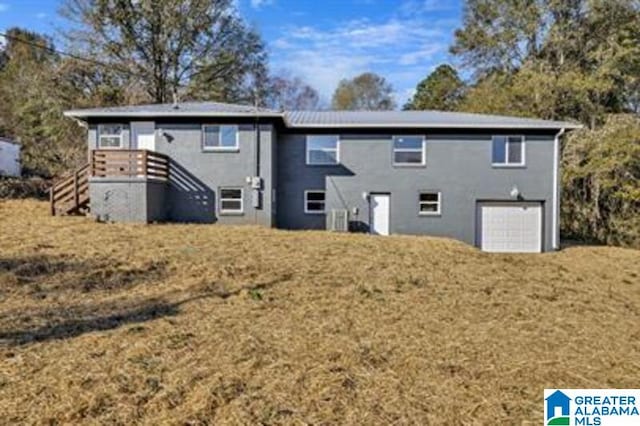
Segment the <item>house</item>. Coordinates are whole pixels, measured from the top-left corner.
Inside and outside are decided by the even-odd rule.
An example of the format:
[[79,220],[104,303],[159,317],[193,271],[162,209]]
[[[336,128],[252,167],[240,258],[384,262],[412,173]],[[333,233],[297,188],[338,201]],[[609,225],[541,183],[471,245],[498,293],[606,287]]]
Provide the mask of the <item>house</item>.
[[61,214],[89,210],[104,221],[147,222],[160,221],[258,225],[288,229],[322,229],[359,231],[382,235],[393,234],[433,235],[458,239],[488,251],[537,252],[559,248],[559,146],[562,133],[580,126],[571,123],[509,117],[432,111],[300,111],[284,112],[244,106],[205,102],[73,110],[64,113],[87,128],[89,163],[52,189],[52,213]]
[[568,417],[570,414],[570,400],[572,399],[562,392],[558,390],[546,398],[546,406],[547,416],[546,421],[554,417]]
[[8,138],[0,137],[0,176],[9,176],[16,177],[21,176],[20,147],[21,148],[20,144]]

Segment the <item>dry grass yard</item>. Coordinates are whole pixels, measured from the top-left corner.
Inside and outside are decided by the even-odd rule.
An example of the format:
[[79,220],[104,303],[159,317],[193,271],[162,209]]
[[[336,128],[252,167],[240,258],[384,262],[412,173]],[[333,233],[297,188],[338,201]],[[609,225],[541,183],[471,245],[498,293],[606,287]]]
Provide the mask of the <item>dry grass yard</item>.
[[544,387],[637,387],[640,380],[640,251],[607,247],[571,247],[560,252],[538,255],[491,255],[446,239],[332,234],[323,232],[288,232],[256,228],[207,225],[104,225],[85,218],[49,218],[46,203],[31,201],[0,202],[0,422],[8,424],[101,424],[540,424]]

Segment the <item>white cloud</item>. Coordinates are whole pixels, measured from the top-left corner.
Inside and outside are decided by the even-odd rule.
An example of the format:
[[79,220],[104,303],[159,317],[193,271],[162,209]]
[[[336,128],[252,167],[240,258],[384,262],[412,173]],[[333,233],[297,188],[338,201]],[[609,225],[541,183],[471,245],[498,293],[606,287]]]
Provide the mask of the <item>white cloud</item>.
[[284,68],[301,77],[317,89],[325,101],[329,101],[339,81],[344,78],[349,78],[366,71],[373,71],[383,76],[394,85],[396,101],[400,107],[405,102],[419,80],[421,80],[434,65],[445,60],[449,43],[449,29],[434,24],[420,19],[397,19],[393,17],[381,22],[375,22],[365,19],[337,22],[330,28],[309,26],[283,28],[281,35],[271,45],[271,59],[276,68]]
[[36,15],[36,18],[41,19],[43,19],[47,17],[47,14],[43,12],[41,12]]
[[250,0],[250,4],[252,8],[257,9],[262,7],[265,6],[273,4],[273,1],[275,0]]

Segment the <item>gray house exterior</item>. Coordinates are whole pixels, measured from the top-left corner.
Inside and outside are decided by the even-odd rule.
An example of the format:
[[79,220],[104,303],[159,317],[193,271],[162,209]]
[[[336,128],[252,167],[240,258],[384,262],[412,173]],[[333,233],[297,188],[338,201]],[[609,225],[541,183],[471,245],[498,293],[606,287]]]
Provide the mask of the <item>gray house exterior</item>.
[[332,111],[282,112],[243,106],[214,103],[186,103],[174,105],[153,105],[68,111],[64,114],[79,121],[88,131],[89,159],[95,163],[94,151],[114,157],[123,152],[147,150],[166,157],[168,165],[167,179],[157,179],[144,173],[92,173],[89,179],[90,212],[101,220],[131,222],[189,222],[231,224],[250,224],[287,229],[325,229],[384,234],[430,235],[457,239],[490,251],[547,251],[559,248],[559,150],[561,134],[580,126],[570,123],[508,117],[427,111],[422,112],[358,112]]

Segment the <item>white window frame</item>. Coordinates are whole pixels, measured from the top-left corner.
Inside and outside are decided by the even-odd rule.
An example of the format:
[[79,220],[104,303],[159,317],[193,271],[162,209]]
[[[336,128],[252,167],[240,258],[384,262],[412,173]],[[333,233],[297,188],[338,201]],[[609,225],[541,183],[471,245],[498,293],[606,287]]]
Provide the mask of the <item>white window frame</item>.
[[[526,166],[526,160],[525,156],[526,152],[526,139],[524,135],[493,135],[491,142],[491,156],[492,166],[497,168],[522,167]],[[506,138],[505,153],[505,163],[499,163],[493,162],[493,146],[495,142],[495,138]],[[509,139],[513,139],[518,138],[521,140],[521,163],[513,163],[509,162],[509,145],[510,147]]]
[[[394,135],[391,140],[392,146],[392,160],[393,166],[406,167],[422,167],[426,165],[426,137],[423,135]],[[418,137],[422,138],[422,145],[420,150],[421,154],[421,163],[410,163],[396,162],[396,152],[419,152],[419,149],[409,148],[403,148],[395,149],[395,142],[397,138],[402,138],[404,137]]]
[[[339,135],[329,134],[323,134],[319,135],[306,135],[305,140],[305,155],[306,165],[319,166],[336,166],[340,164],[340,145],[341,143]],[[323,151],[328,151],[332,152],[335,151],[336,157],[336,163],[311,162],[310,155],[309,142],[309,138],[315,136],[336,137],[336,149],[329,148],[331,149],[324,148],[318,150]]]
[[[304,210],[305,214],[326,214],[326,190],[318,189],[316,190],[305,190],[304,193]],[[308,208],[308,204],[309,202],[313,202],[317,203],[320,201],[309,201],[308,198],[308,194],[310,193],[323,193],[325,197],[324,201],[323,202],[324,207],[322,211],[313,210],[309,210]]]
[[[212,151],[226,151],[235,152],[239,151],[240,135],[239,126],[232,124],[213,124],[209,123],[207,124],[203,124],[201,129],[202,139],[201,145],[203,151],[211,152]],[[231,147],[221,146],[222,140],[222,127],[231,127],[235,128],[235,146]],[[206,146],[206,127],[215,127],[219,128],[218,133],[218,146],[210,147],[212,146]]]
[[[97,149],[122,149],[124,144],[124,133],[126,126],[121,123],[109,123],[105,124],[99,124],[97,131]],[[119,146],[102,146],[101,141],[103,137],[107,137],[112,138],[117,137],[119,140]],[[102,130],[105,125],[108,126],[120,126],[120,134],[103,134]]]
[[[441,191],[423,190],[418,193],[418,212],[419,216],[437,216],[441,215],[442,196]],[[419,198],[423,194],[437,194],[438,198],[436,202],[430,201],[423,201]],[[437,211],[433,212],[429,211],[422,211],[421,208],[422,205],[437,205]]]
[[[219,213],[222,215],[239,215],[244,214],[244,189],[239,187],[219,187]],[[221,193],[225,190],[240,190],[240,210],[235,210],[223,209],[223,201],[239,201],[234,198],[223,198]]]

